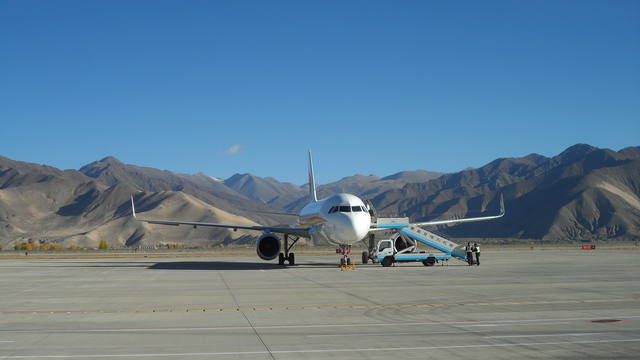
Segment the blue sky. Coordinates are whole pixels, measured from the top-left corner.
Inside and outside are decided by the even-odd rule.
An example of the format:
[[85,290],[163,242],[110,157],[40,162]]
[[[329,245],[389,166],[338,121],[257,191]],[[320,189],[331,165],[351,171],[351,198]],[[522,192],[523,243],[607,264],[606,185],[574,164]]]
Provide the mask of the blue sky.
[[521,157],[535,152],[550,157],[579,142],[616,150],[640,144],[640,1],[100,1],[0,1],[0,156],[72,170],[110,155],[126,163],[225,178],[241,172],[300,184],[307,183],[307,148],[313,151],[317,183],[323,184],[356,174],[387,176],[406,169],[451,172],[483,165],[499,157]]

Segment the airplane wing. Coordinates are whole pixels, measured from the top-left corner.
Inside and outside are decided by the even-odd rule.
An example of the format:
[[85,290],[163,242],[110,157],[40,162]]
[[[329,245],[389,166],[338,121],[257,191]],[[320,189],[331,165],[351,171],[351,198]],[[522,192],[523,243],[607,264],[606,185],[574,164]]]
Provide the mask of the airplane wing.
[[447,224],[454,224],[468,222],[472,222],[488,220],[494,219],[502,217],[505,213],[505,209],[504,204],[503,195],[501,192],[500,203],[500,214],[495,216],[482,217],[472,218],[468,218],[448,220],[432,221],[428,222],[414,223],[414,225],[421,226],[429,226]]
[[264,212],[252,211],[253,214],[264,215],[273,216],[277,216],[294,218],[298,219],[300,215],[296,214],[287,213],[269,212]]
[[235,232],[238,229],[258,231],[291,235],[306,238],[310,238],[309,229],[307,228],[296,228],[280,227],[258,226],[253,225],[231,224],[209,223],[197,222],[177,221],[167,220],[157,220],[141,219],[137,217],[135,210],[134,198],[131,196],[132,211],[135,219],[139,221],[151,224],[166,225],[176,226],[183,225],[189,225],[195,227],[200,226],[204,226],[234,229]]

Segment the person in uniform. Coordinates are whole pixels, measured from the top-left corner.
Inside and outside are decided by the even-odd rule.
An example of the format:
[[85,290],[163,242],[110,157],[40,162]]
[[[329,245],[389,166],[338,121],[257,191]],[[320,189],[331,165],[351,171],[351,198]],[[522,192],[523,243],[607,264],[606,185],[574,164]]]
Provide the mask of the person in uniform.
[[471,266],[474,264],[473,257],[473,249],[469,241],[466,247],[466,253],[467,257],[468,265]]
[[480,255],[480,248],[478,244],[476,242],[474,245],[474,249],[476,260],[476,265],[480,265],[479,259]]

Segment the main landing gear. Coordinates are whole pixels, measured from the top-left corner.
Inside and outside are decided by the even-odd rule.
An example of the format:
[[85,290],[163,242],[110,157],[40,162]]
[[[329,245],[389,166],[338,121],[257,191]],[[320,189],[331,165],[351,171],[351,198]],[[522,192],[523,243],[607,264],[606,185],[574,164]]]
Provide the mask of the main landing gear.
[[290,266],[296,265],[295,264],[295,257],[294,253],[289,252],[292,247],[298,242],[299,238],[300,237],[296,237],[293,241],[291,245],[289,247],[288,241],[289,243],[289,239],[288,235],[284,235],[284,254],[280,252],[279,256],[278,265],[285,265],[285,261],[288,261]]
[[341,253],[343,256],[340,261],[340,265],[341,267],[346,265],[349,266],[353,265],[353,261],[352,260],[349,256],[350,252],[350,245],[341,245],[341,247],[337,252]]

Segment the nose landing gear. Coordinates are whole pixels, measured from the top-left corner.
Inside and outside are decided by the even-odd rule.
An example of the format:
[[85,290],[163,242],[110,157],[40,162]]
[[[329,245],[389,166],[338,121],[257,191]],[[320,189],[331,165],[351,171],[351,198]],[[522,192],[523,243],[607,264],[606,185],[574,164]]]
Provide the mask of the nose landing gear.
[[340,265],[343,270],[346,269],[352,269],[356,270],[354,265],[353,260],[350,256],[349,258],[350,250],[350,245],[342,245],[340,249],[337,252],[341,253],[343,256],[340,260]]

